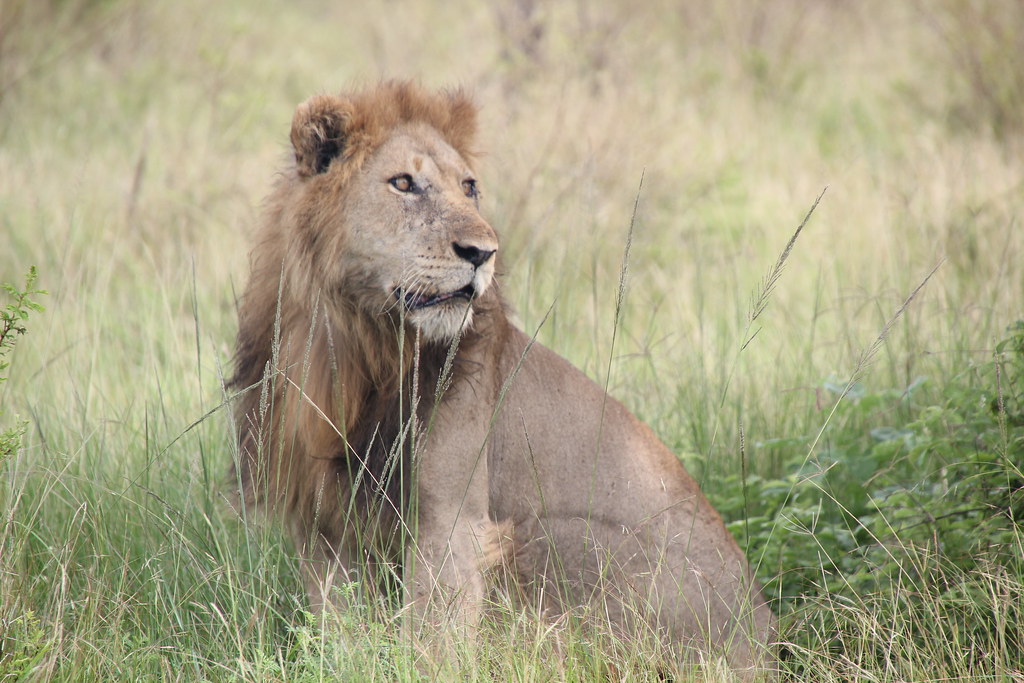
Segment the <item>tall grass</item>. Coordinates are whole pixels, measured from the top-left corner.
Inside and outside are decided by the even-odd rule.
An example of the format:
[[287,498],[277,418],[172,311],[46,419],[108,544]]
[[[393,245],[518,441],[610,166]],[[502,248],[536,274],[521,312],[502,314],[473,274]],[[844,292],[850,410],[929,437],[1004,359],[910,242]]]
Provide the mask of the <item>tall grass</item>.
[[[430,85],[468,84],[481,102],[483,207],[503,239],[505,289],[523,326],[599,380],[651,425],[697,476],[755,562],[781,616],[791,672],[812,680],[1014,679],[1022,669],[1014,628],[1021,624],[1019,372],[1007,326],[1024,315],[1024,186],[1017,30],[1024,14],[1014,2],[921,4],[772,2],[650,3],[403,3],[386,7],[340,3],[12,1],[0,10],[0,282],[15,282],[36,263],[48,310],[30,320],[0,391],[3,420],[29,419],[23,446],[0,466],[0,677],[224,679],[415,678],[408,651],[382,618],[351,614],[330,624],[306,617],[295,559],[274,528],[245,529],[230,511],[232,440],[222,392],[249,242],[262,197],[286,157],[290,112],[307,95],[388,76],[415,76]],[[590,636],[570,623],[546,624],[498,603],[488,647],[436,674],[495,680],[653,679],[647,650]],[[760,310],[749,298],[824,186],[829,187]],[[946,261],[891,326],[892,314],[942,258]],[[629,277],[618,291],[628,233]],[[743,332],[757,312],[756,337]]]

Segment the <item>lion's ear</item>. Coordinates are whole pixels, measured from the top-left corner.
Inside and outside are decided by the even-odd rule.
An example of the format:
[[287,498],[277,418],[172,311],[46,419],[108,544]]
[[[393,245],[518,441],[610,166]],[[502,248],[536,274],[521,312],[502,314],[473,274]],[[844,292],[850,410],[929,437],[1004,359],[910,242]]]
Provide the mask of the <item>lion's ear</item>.
[[340,155],[344,149],[346,137],[346,129],[351,118],[351,112],[345,101],[337,97],[328,95],[316,95],[298,106],[293,118],[290,138],[295,152],[297,169],[300,176],[307,177],[326,171],[332,159]]

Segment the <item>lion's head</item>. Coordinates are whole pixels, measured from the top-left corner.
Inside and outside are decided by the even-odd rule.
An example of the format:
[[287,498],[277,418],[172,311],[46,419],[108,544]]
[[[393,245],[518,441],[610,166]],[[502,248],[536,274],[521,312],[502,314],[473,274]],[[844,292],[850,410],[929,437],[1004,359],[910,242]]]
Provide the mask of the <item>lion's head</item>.
[[296,238],[324,296],[337,298],[371,317],[402,318],[421,332],[425,340],[450,341],[472,322],[472,303],[489,289],[494,275],[497,237],[478,211],[479,191],[472,165],[471,141],[475,128],[475,109],[461,93],[426,94],[409,83],[391,83],[371,91],[343,97],[326,95],[315,96],[297,108],[290,133],[297,164],[287,197],[302,231]]

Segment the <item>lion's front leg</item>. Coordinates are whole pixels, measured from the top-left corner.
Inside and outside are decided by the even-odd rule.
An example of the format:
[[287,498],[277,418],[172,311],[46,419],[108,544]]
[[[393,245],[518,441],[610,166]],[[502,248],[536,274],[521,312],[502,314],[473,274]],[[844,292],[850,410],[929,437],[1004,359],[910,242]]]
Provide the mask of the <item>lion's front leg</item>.
[[486,517],[470,519],[449,509],[435,520],[433,514],[421,515],[417,541],[409,548],[406,565],[412,569],[406,590],[412,605],[413,626],[417,637],[428,642],[447,639],[452,634],[470,641],[474,638],[482,613],[486,590],[484,571],[496,561],[498,541],[498,527]]
[[411,625],[419,637],[431,641],[454,632],[472,640],[482,613],[486,590],[484,572],[501,559],[501,528],[490,519],[486,443],[492,410],[486,378],[473,376],[451,390],[435,409],[413,458],[415,485],[410,516],[414,540],[406,552],[406,598],[411,607]]

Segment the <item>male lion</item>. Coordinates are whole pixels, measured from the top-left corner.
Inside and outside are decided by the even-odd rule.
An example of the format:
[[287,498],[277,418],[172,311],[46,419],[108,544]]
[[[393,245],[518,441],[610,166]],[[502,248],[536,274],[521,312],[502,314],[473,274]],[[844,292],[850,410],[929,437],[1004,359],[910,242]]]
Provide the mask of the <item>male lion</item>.
[[309,597],[318,609],[353,595],[335,588],[349,581],[394,592],[399,578],[415,626],[449,624],[471,636],[486,603],[488,569],[500,565],[523,600],[549,612],[589,603],[620,632],[628,634],[647,624],[684,659],[722,653],[734,669],[750,671],[771,657],[772,616],[735,541],[677,458],[635,417],[573,366],[510,324],[494,277],[498,238],[478,211],[478,186],[472,168],[476,109],[461,92],[433,94],[409,83],[390,82],[368,90],[339,96],[318,95],[297,107],[290,134],[296,160],[277,181],[251,258],[252,276],[240,304],[236,367],[230,386],[242,392],[236,408],[240,454],[237,470],[246,506],[283,517],[301,554]]

